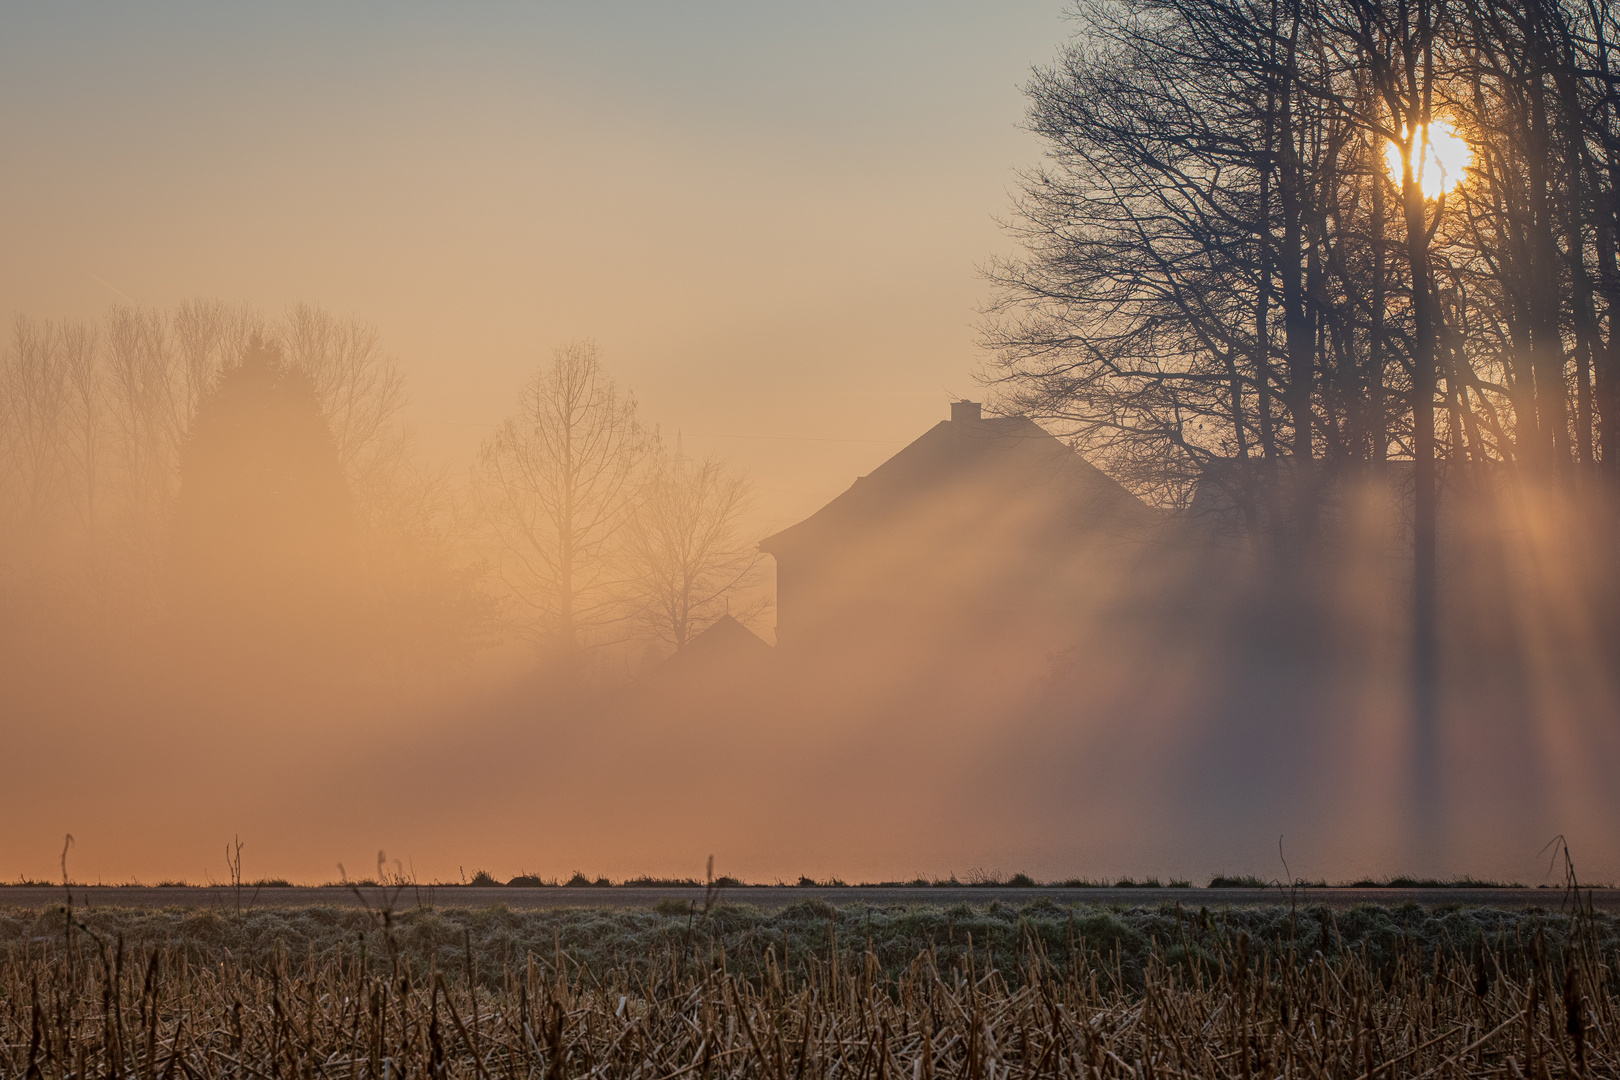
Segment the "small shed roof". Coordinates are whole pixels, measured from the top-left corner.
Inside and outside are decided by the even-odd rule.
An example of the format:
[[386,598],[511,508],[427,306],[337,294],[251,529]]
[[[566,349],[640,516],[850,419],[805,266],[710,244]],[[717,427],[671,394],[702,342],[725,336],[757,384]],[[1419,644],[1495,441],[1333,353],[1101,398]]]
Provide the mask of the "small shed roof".
[[738,669],[759,664],[768,660],[774,653],[772,646],[731,615],[727,613],[689,640],[685,647],[667,658],[660,666],[660,670],[669,672],[706,671],[712,668]]

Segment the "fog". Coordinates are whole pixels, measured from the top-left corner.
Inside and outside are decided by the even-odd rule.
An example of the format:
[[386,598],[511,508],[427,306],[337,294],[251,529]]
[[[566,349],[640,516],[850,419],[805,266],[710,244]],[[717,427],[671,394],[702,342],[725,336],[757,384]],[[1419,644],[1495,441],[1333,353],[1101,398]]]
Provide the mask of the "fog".
[[[7,494],[6,739],[15,768],[5,788],[9,872],[48,879],[65,833],[76,836],[70,872],[86,880],[222,879],[224,841],[244,837],[248,874],[314,882],[374,873],[378,849],[425,881],[489,873],[690,876],[714,853],[721,871],[748,880],[893,880],[1026,872],[1043,879],[1284,873],[1323,879],[1420,871],[1534,879],[1540,845],[1560,832],[1598,873],[1611,855],[1614,674],[1602,657],[1612,579],[1582,538],[1591,519],[1550,494],[1454,501],[1447,513],[1447,674],[1440,776],[1421,778],[1442,806],[1437,837],[1416,834],[1400,477],[1367,478],[1327,502],[1329,542],[1285,571],[1254,555],[1219,502],[1176,512],[1143,502],[1027,419],[991,417],[965,402],[805,522],[762,539],[750,516],[746,476],[659,440],[588,341],[556,349],[467,473],[432,472],[384,420],[404,397],[395,365],[372,333],[306,304],[281,316],[200,300],[170,312],[118,310],[98,324],[18,322],[7,368],[16,426]],[[569,604],[559,600],[557,505],[571,499]],[[577,453],[571,474],[555,468],[564,436]]]
[[15,163],[0,181],[8,213],[0,269],[0,316],[97,318],[113,303],[168,307],[197,296],[282,309],[303,299],[382,328],[412,383],[408,420],[426,449],[466,463],[545,352],[568,339],[596,338],[651,413],[700,453],[719,452],[760,473],[760,514],[768,526],[797,521],[934,419],[940,392],[971,391],[980,260],[1007,245],[995,225],[1017,166],[1033,156],[1018,85],[1066,29],[1057,0],[943,10],[934,5],[664,5],[367,4],[233,10],[170,0],[134,12],[107,2],[70,12],[29,4],[0,12],[0,133]]
[[224,846],[240,837],[245,876],[320,882],[387,872],[452,882],[474,874],[700,877],[705,864],[748,881],[884,881],[1028,873],[1039,879],[1470,875],[1540,884],[1547,841],[1562,833],[1586,879],[1620,878],[1616,597],[1613,492],[1595,483],[1453,472],[1440,501],[1441,704],[1432,752],[1419,745],[1411,710],[1412,480],[1402,460],[1328,473],[1312,542],[1271,546],[1218,483],[1171,493],[1128,454],[1078,453],[1007,387],[980,388],[984,260],[1017,247],[997,226],[1016,167],[1037,158],[1018,85],[1071,31],[1055,5],[782,9],[716,4],[679,16],[651,5],[594,13],[468,5],[456,19],[418,5],[237,11],[174,4],[77,16],[44,6],[0,14],[6,221],[0,459],[0,878],[57,879],[65,834],[75,881],[225,880]]

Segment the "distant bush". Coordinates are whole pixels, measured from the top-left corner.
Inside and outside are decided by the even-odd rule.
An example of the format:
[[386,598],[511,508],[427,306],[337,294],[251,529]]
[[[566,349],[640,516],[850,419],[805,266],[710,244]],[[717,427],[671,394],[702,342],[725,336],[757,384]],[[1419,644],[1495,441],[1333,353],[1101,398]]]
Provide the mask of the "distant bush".
[[1020,872],[1014,874],[1006,883],[1006,887],[1019,888],[1031,888],[1036,887],[1040,884],[1025,873]]
[[[1172,878],[1167,885],[1156,876],[1150,876],[1140,880],[1127,876],[1112,881],[1104,879],[1074,878],[1053,882],[1053,887],[1068,888],[1117,888],[1124,889],[1193,888],[1192,884],[1189,880]],[[1229,880],[1222,877],[1216,880]]]
[[499,881],[486,871],[479,869],[467,883],[469,886],[484,887],[495,887],[501,884]]
[[572,877],[564,883],[564,887],[610,887],[612,882],[604,876],[592,880],[579,871],[575,871]]
[[514,877],[507,882],[507,886],[528,888],[537,887],[554,887],[558,882],[554,879],[547,880],[536,874],[523,873]]
[[1208,884],[1207,888],[1232,888],[1261,889],[1267,887],[1267,883],[1253,874],[1237,875],[1230,875],[1220,874],[1212,878]]
[[1470,876],[1444,880],[1431,878],[1418,878],[1402,875],[1398,875],[1381,881],[1365,877],[1342,887],[1354,888],[1429,889],[1456,888],[1526,888],[1523,884],[1476,879]]

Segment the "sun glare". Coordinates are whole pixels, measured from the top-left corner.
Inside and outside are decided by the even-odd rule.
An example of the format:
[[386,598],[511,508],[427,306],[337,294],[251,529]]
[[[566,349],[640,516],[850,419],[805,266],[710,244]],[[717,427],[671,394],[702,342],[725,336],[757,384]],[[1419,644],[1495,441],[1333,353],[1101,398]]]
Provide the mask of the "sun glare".
[[[1439,120],[1430,123],[1425,130],[1426,139],[1420,139],[1414,144],[1413,152],[1417,159],[1413,164],[1419,188],[1425,197],[1432,197],[1452,191],[1461,183],[1472,156],[1472,150],[1447,122]],[[1401,147],[1395,142],[1386,143],[1385,164],[1392,178],[1398,183],[1403,175]]]

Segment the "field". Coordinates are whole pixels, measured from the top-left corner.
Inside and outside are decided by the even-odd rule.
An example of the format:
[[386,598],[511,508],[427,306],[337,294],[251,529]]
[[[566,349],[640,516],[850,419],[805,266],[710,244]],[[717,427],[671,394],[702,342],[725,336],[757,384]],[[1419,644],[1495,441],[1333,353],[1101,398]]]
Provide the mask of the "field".
[[1614,1076],[1619,1065],[1613,973],[1620,942],[1620,919],[1607,913],[1399,907],[1106,908],[1039,901],[1026,905],[842,907],[812,901],[772,913],[736,905],[666,905],[659,911],[456,909],[12,909],[0,913],[0,1075],[33,1078],[266,1078],[523,1077],[852,1077],[1227,1077]]

